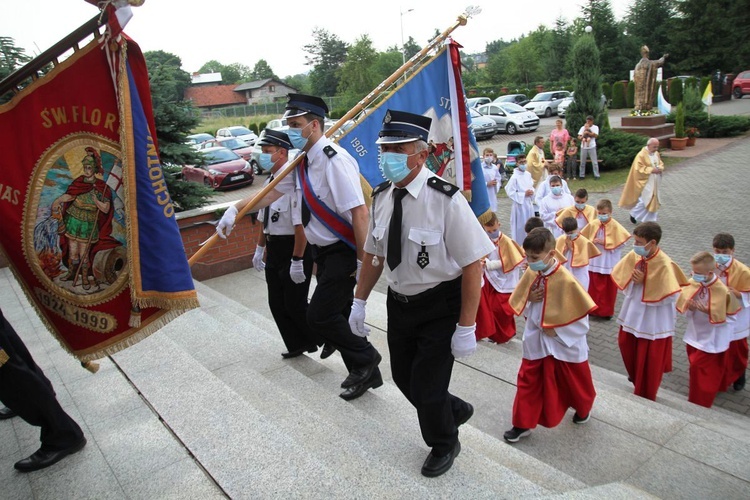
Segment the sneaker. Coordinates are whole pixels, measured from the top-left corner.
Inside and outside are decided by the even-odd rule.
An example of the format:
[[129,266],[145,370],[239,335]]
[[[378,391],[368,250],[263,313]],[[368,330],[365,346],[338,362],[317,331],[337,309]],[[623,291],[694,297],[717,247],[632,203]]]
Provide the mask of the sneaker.
[[515,427],[505,432],[503,436],[506,441],[510,443],[514,443],[518,442],[521,438],[529,436],[532,430]]
[[736,392],[737,391],[743,390],[746,384],[746,376],[744,372],[733,384],[733,388]]
[[583,424],[587,423],[590,419],[590,413],[584,417],[580,417],[577,412],[576,412],[573,417],[573,423],[578,424]]

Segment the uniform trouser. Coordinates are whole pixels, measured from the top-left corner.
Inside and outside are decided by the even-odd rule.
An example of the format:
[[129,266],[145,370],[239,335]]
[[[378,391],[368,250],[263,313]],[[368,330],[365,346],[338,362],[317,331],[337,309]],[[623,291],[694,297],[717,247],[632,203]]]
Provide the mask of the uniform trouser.
[[461,303],[460,279],[452,282],[437,294],[415,302],[404,303],[399,301],[389,292],[387,300],[388,324],[388,340],[393,380],[404,395],[416,409],[423,438],[435,456],[444,456],[453,450],[458,437],[458,432],[455,422],[458,417],[467,410],[467,403],[448,392],[454,359],[451,350],[451,339],[459,318]]
[[368,366],[374,362],[377,351],[366,339],[353,334],[349,325],[348,319],[353,301],[353,294],[356,278],[357,259],[355,251],[343,243],[336,243],[325,247],[313,246],[312,252],[317,268],[317,285],[307,310],[307,321],[312,330],[332,345],[339,351],[346,366],[349,371]]
[[586,174],[586,165],[587,155],[591,158],[592,168],[593,173],[594,177],[598,178],[600,176],[599,171],[597,153],[596,148],[581,148],[581,161],[579,169],[579,177],[583,178]]
[[268,292],[268,304],[276,324],[287,349],[293,351],[307,347],[322,344],[322,339],[314,333],[307,323],[306,318],[308,306],[308,295],[313,264],[311,252],[309,246],[305,251],[303,262],[303,268],[307,279],[303,283],[297,284],[291,280],[289,273],[294,246],[294,235],[282,236],[268,235],[266,245],[267,251],[265,272]]
[[0,401],[31,425],[41,427],[41,448],[50,451],[68,448],[79,442],[83,436],[83,432],[76,422],[65,412],[58,402],[52,385],[34,361],[29,352],[10,324],[5,320],[0,310],[0,346],[10,358],[0,368]]

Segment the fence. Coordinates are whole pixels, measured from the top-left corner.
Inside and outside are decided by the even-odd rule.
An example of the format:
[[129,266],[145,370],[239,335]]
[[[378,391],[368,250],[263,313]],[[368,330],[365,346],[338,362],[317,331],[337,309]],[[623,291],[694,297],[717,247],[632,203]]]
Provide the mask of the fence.
[[[277,102],[272,102],[249,105],[241,105],[210,110],[200,109],[202,119],[213,118],[260,116],[276,115],[281,116],[285,110],[286,101],[279,101]],[[330,111],[346,105],[346,98],[342,97],[324,97],[323,99],[327,102]]]

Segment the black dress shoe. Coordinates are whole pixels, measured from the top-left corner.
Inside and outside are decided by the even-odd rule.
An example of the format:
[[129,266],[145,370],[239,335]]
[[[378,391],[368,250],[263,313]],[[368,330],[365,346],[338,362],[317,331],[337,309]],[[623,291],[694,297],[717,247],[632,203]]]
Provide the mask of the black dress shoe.
[[460,442],[457,440],[453,450],[445,456],[439,457],[434,456],[431,451],[423,465],[421,471],[422,475],[428,477],[436,477],[442,475],[450,469],[455,459],[459,454],[461,450]]
[[382,377],[379,370],[375,371],[369,379],[362,383],[350,387],[340,394],[341,398],[347,401],[353,400],[361,396],[371,388],[377,388],[383,385]]
[[281,354],[282,358],[287,359],[298,357],[306,352],[313,353],[317,351],[317,346],[312,346],[304,347],[293,351],[285,352]]
[[636,224],[637,224],[637,221],[631,214],[630,219],[631,223]]
[[382,357],[376,350],[376,354],[375,358],[371,364],[365,367],[352,370],[346,378],[341,384],[341,388],[349,388],[359,384],[364,381],[369,379],[378,365],[382,361]]
[[746,384],[746,375],[743,371],[743,373],[733,384],[733,388],[735,391],[739,391],[743,390]]
[[79,442],[63,450],[51,451],[47,451],[40,449],[30,456],[15,463],[14,468],[21,472],[30,472],[42,469],[51,466],[64,458],[81,450],[86,444],[86,438],[83,436]]
[[466,407],[464,411],[460,415],[455,418],[455,424],[457,428],[467,422],[474,414],[474,408],[470,403],[466,403]]
[[0,410],[0,420],[3,420],[12,418],[18,415],[12,410],[6,407],[1,407]]
[[336,350],[336,348],[332,345],[328,343],[325,343],[322,350],[320,355],[320,359],[325,359],[331,356]]

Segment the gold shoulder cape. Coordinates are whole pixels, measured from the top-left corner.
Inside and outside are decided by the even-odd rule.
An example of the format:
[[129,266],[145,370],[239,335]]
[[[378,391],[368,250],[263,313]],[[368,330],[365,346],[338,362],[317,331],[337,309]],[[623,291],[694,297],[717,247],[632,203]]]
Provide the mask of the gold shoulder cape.
[[522,247],[515,241],[503,234],[501,234],[496,245],[497,247],[502,267],[503,273],[508,273],[523,263],[525,258],[525,253]]
[[[708,306],[709,310],[708,315],[711,324],[720,324],[726,322],[726,316],[736,314],[741,308],[739,303],[732,293],[730,293],[728,287],[722,283],[718,278],[714,282],[705,287],[708,293]],[[685,313],[688,307],[688,301],[698,294],[701,289],[702,285],[690,278],[688,286],[683,287],[680,295],[677,301],[677,310],[681,313]]]
[[567,217],[572,217],[577,219],[577,216],[582,213],[586,220],[590,223],[595,220],[597,220],[597,214],[595,208],[589,205],[586,205],[583,211],[579,211],[573,204],[572,206],[562,209],[557,212],[555,221],[558,226],[562,229],[562,220]]
[[[601,255],[601,251],[587,238],[579,234],[578,238],[572,242],[571,259],[571,267],[576,268],[584,267],[588,265],[591,258],[597,257]],[[561,235],[556,242],[556,249],[560,254],[564,255],[566,248],[567,235]]]
[[[636,205],[653,169],[650,157],[647,149],[645,146],[636,156],[632,164],[620,199],[618,203],[619,206],[626,209],[631,209]],[[663,163],[659,154],[659,162],[660,168],[663,168]]]
[[[566,326],[584,317],[597,307],[593,300],[567,269],[558,262],[556,269],[548,275],[542,278],[545,282],[545,291],[543,299],[542,328],[552,328]],[[532,284],[540,273],[527,269],[509,299],[509,304],[516,315],[521,315],[525,309]]]
[[625,243],[632,236],[619,222],[612,218],[604,225],[597,219],[591,222],[580,231],[582,235],[593,242],[600,227],[604,227],[605,239],[604,249],[608,250],[613,250]]
[[750,292],[750,268],[744,264],[738,261],[734,258],[732,258],[732,263],[726,271],[721,272],[721,275],[725,275],[727,278],[727,285],[732,288],[740,292]]
[[637,263],[643,262],[645,275],[642,299],[643,302],[652,303],[658,302],[669,296],[681,292],[681,287],[688,284],[688,280],[681,268],[668,257],[660,248],[654,255],[646,259],[641,258],[632,250],[613,267],[611,276],[618,288],[624,290],[632,280],[632,273]]

